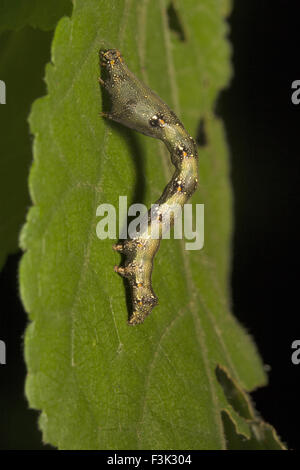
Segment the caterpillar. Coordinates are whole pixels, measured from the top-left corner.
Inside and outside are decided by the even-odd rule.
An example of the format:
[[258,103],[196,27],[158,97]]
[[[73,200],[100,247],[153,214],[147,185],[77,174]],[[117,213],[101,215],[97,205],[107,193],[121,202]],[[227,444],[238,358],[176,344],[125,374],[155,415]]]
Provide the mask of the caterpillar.
[[[100,113],[104,117],[116,121],[143,134],[163,141],[170,153],[172,163],[175,167],[175,172],[159,198],[154,205],[155,210],[148,209],[146,228],[135,238],[129,238],[114,245],[113,249],[125,255],[125,261],[124,266],[115,266],[115,271],[128,280],[130,286],[132,301],[132,312],[128,321],[129,326],[143,323],[146,317],[158,303],[158,299],[153,290],[151,278],[154,258],[160,244],[160,240],[166,224],[167,214],[171,207],[178,205],[182,207],[195,191],[198,183],[198,153],[195,141],[187,132],[175,113],[162,101],[160,97],[138,79],[127,67],[120,52],[116,48],[107,50],[100,50],[100,63],[104,70],[104,79],[99,78],[99,82],[110,95],[111,103],[111,109],[109,113]],[[151,235],[154,227],[160,235],[155,238]],[[171,215],[171,223],[174,222],[175,215]]]

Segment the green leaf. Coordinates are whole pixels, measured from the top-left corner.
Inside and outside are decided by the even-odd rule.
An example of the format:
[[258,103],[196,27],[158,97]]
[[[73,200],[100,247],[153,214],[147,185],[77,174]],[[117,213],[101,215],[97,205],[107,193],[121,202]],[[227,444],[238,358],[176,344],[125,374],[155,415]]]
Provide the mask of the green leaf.
[[250,399],[234,380],[230,377],[228,371],[223,367],[217,366],[216,373],[219,383],[222,385],[224,393],[228,401],[239,415],[244,417],[250,429],[250,437],[238,432],[237,428],[228,410],[222,410],[221,414],[224,430],[227,440],[227,449],[234,450],[284,450],[285,446],[280,441],[274,429],[268,424],[262,421],[256,414]]
[[4,263],[7,255],[14,252],[18,249],[18,238],[21,227],[25,220],[26,212],[30,204],[27,181],[30,163],[32,159],[32,143],[29,133],[29,128],[27,120],[32,101],[45,93],[45,85],[42,80],[45,64],[49,59],[52,34],[47,32],[36,31],[28,27],[16,32],[10,32],[2,33],[0,37],[0,78],[6,83],[6,104],[0,104],[1,154],[0,167],[0,269]]
[[[45,85],[43,81],[45,64],[50,60],[50,46],[53,33],[34,30],[27,25],[52,30],[61,16],[70,12],[71,8],[71,0],[55,0],[39,2],[35,0],[1,0],[0,7],[0,78],[6,85],[6,104],[0,106],[1,151],[0,170],[0,270],[3,265],[8,254],[15,252],[18,248],[18,240],[20,229],[25,220],[26,211],[30,203],[27,180],[30,163],[32,159],[31,142],[27,120],[32,102],[38,97],[45,94]],[[3,31],[16,29],[20,31]]]
[[27,25],[44,30],[52,30],[60,18],[64,15],[68,15],[71,13],[72,5],[71,0],[8,0],[1,0],[0,7],[0,32],[4,30],[17,30]]
[[[25,354],[28,370],[26,393],[31,407],[42,410],[40,421],[44,441],[63,449],[222,449],[230,447],[232,439],[251,441],[253,433],[254,410],[246,407],[246,392],[266,382],[265,374],[252,339],[231,315],[228,277],[230,268],[231,212],[232,199],[228,177],[228,153],[222,124],[212,111],[219,91],[227,84],[230,76],[230,48],[226,38],[227,28],[224,16],[229,10],[229,2],[183,0],[172,2],[77,0],[71,19],[62,18],[56,30],[52,51],[52,63],[47,66],[48,95],[34,103],[30,121],[34,139],[34,163],[30,173],[30,188],[33,204],[21,237],[21,245],[26,252],[22,259],[20,273],[22,299],[31,321],[25,335]],[[162,143],[101,119],[102,99],[97,80],[99,73],[98,52],[100,48],[119,48],[130,68],[174,109],[192,135],[196,136],[201,120],[207,144],[199,148],[199,174],[200,188],[193,197],[193,203],[205,203],[205,248],[198,252],[184,250],[184,241],[164,240],[154,262],[153,285],[160,303],[142,325],[133,328],[127,325],[126,293],[122,280],[113,272],[113,266],[119,263],[119,257],[112,249],[112,240],[99,240],[96,235],[96,207],[104,202],[118,206],[119,195],[128,195],[128,205],[138,201],[149,205],[159,197],[172,172],[169,155]],[[265,444],[257,432],[254,444],[259,448]],[[226,425],[223,414],[229,417],[232,427]]]

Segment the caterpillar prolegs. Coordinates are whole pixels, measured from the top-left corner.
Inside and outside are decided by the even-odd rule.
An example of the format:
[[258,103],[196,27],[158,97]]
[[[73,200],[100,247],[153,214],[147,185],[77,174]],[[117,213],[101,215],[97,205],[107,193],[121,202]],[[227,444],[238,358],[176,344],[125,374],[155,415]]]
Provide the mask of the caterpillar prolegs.
[[[197,146],[194,140],[187,132],[173,111],[150,89],[137,78],[127,67],[120,52],[114,49],[104,51],[100,51],[100,61],[105,70],[104,80],[99,77],[99,81],[111,96],[111,111],[102,115],[148,136],[162,140],[170,152],[175,171],[170,181],[165,188],[162,195],[155,204],[155,211],[148,210],[146,229],[140,233],[138,237],[120,242],[112,247],[117,251],[125,254],[125,262],[123,267],[115,267],[115,271],[128,279],[130,285],[132,298],[132,312],[128,324],[133,325],[140,324],[157,304],[158,300],[152,288],[151,277],[154,257],[159,247],[161,235],[163,233],[165,221],[169,220],[166,215],[170,207],[178,205],[182,208],[194,192],[197,186],[198,164]],[[159,238],[152,238],[153,228],[158,230]]]

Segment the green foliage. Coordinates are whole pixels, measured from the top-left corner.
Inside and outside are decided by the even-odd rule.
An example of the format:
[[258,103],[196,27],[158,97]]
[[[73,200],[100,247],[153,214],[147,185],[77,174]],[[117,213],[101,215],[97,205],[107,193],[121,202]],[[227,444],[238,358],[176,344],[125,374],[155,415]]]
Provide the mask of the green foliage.
[[[245,392],[265,383],[266,379],[261,362],[251,339],[230,313],[228,287],[231,229],[231,194],[228,179],[228,155],[222,123],[214,116],[213,109],[218,92],[228,83],[230,50],[226,37],[227,29],[224,15],[228,13],[228,2],[182,0],[171,4],[165,1],[76,0],[72,18],[62,18],[56,30],[52,50],[52,63],[47,65],[46,78],[48,95],[34,103],[30,119],[31,130],[34,134],[34,162],[30,174],[30,190],[33,203],[21,236],[21,244],[24,250],[20,273],[22,299],[31,321],[25,335],[25,354],[28,370],[26,393],[31,407],[42,410],[40,422],[44,440],[62,449],[208,449],[243,448],[244,442],[252,443],[254,448],[281,447],[272,428],[259,432],[267,426],[258,419]],[[172,171],[168,154],[162,144],[100,118],[102,99],[97,79],[99,73],[98,52],[100,48],[117,48],[121,50],[130,68],[173,108],[192,135],[196,135],[200,120],[203,118],[207,144],[199,149],[199,189],[192,199],[194,203],[205,203],[205,249],[199,252],[184,251],[184,241],[164,240],[154,262],[153,285],[160,302],[142,326],[129,327],[125,288],[121,279],[113,272],[113,266],[119,263],[119,256],[111,250],[112,240],[100,241],[96,235],[96,207],[103,202],[118,205],[119,195],[128,195],[128,203],[142,202],[148,205],[159,197]]]
[[[43,29],[53,29],[59,18],[70,11],[70,0],[62,1],[45,0],[41,2],[30,0],[2,0],[0,4],[0,79],[6,83],[6,104],[0,106],[1,150],[0,169],[0,270],[3,265],[8,254],[15,252],[18,248],[18,238],[30,201],[27,182],[30,163],[32,159],[32,145],[27,120],[32,102],[38,97],[43,95],[46,91],[43,80],[45,64],[50,60],[50,48],[52,33],[31,29],[28,24]],[[16,28],[19,31],[8,31]]]
[[29,166],[32,159],[32,146],[27,119],[32,101],[45,93],[45,87],[42,80],[45,64],[49,58],[49,49],[51,42],[51,33],[36,31],[30,28],[24,28],[20,31],[3,33],[0,37],[0,62],[1,78],[6,84],[6,104],[0,106],[1,147],[0,170],[0,201],[1,206],[0,215],[0,268],[2,267],[7,255],[17,250],[20,229],[25,219],[26,212],[30,204],[30,200],[28,192],[28,178]]
[[6,30],[17,30],[27,25],[44,30],[52,30],[56,23],[63,15],[67,15],[71,13],[72,5],[71,0],[1,0],[0,5],[0,32]]

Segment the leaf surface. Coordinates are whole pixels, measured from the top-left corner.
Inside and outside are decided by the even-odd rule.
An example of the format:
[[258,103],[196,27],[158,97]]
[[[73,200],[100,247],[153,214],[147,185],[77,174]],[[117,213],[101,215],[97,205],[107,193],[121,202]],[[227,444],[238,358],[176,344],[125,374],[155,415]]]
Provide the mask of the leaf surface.
[[58,21],[63,15],[67,15],[71,13],[72,5],[71,0],[8,0],[1,0],[0,7],[0,32],[6,30],[18,30],[27,25],[44,30],[52,30]]
[[45,94],[45,84],[43,80],[45,64],[50,60],[50,46],[53,33],[34,29],[28,25],[43,29],[53,29],[61,16],[70,12],[71,6],[70,0],[43,0],[43,2],[34,0],[1,0],[0,5],[0,80],[4,82],[5,86],[6,103],[0,105],[0,126],[1,146],[0,169],[0,270],[8,255],[18,250],[18,239],[20,230],[25,220],[26,213],[30,202],[27,179],[32,156],[32,141],[27,120],[32,102],[38,97]]
[[[40,422],[44,440],[62,449],[224,449],[229,441],[227,432],[251,439],[253,414],[245,417],[228,397],[224,383],[215,372],[222,367],[241,395],[266,382],[266,376],[252,340],[231,314],[228,284],[232,223],[228,155],[222,123],[214,116],[213,109],[218,92],[227,84],[230,76],[230,48],[226,38],[227,28],[224,16],[229,10],[229,2],[185,0],[174,2],[76,0],[72,18],[63,18],[57,27],[52,49],[52,63],[48,64],[46,76],[48,95],[34,103],[30,121],[34,136],[34,162],[30,174],[30,190],[33,203],[21,235],[21,243],[24,250],[20,273],[22,298],[31,321],[25,335],[25,353],[28,370],[26,391],[31,407],[42,410]],[[159,197],[172,172],[168,153],[161,143],[101,119],[102,97],[97,80],[99,73],[98,52],[100,48],[119,48],[129,67],[173,108],[191,134],[196,136],[201,119],[204,126],[206,145],[199,147],[199,174],[200,188],[193,197],[193,203],[205,203],[205,248],[199,252],[184,250],[184,241],[164,240],[154,262],[153,287],[159,298],[159,304],[141,327],[129,327],[125,288],[120,277],[114,273],[113,266],[119,263],[119,255],[112,250],[112,240],[99,240],[96,235],[96,208],[104,202],[118,206],[119,196],[127,195],[128,203],[141,202],[148,206]],[[233,424],[225,426],[222,410]]]
[[45,93],[45,85],[42,80],[45,64],[49,60],[50,54],[51,34],[47,32],[36,31],[27,27],[17,32],[11,31],[0,34],[0,79],[4,81],[6,90],[6,104],[0,104],[1,153],[0,162],[0,268],[2,267],[8,254],[17,251],[19,233],[25,218],[30,202],[28,191],[28,178],[29,168],[32,158],[32,140],[29,134],[29,128],[27,120],[33,100]]

